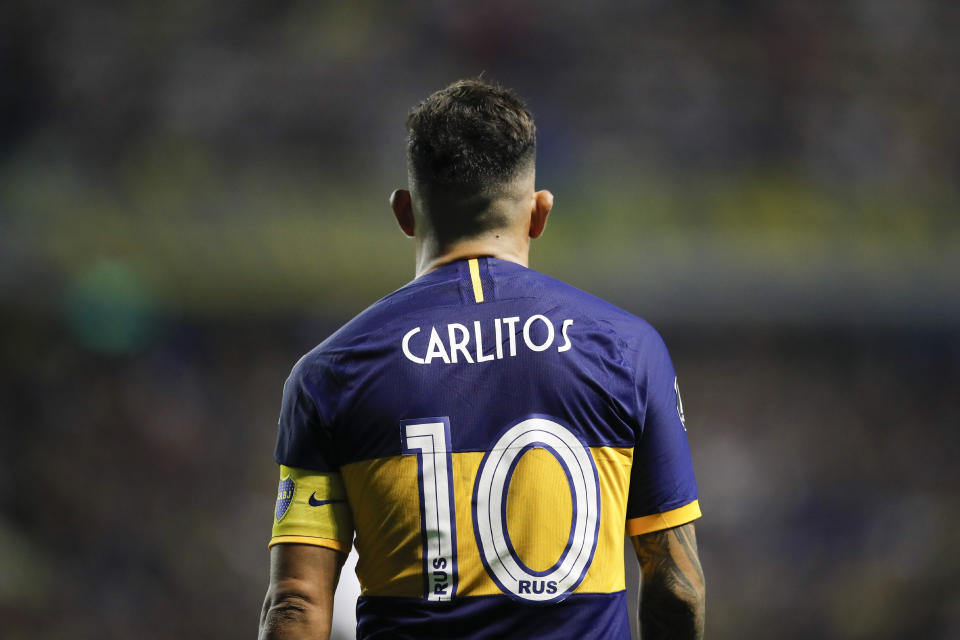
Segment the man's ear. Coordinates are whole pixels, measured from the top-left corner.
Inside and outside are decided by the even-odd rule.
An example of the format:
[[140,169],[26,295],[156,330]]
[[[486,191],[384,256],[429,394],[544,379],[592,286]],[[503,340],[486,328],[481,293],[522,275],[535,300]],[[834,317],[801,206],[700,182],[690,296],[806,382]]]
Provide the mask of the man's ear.
[[549,191],[545,190],[541,190],[534,193],[531,212],[529,234],[530,238],[538,238],[544,231],[549,213],[552,208],[554,199],[553,194]]
[[409,237],[414,237],[415,226],[412,205],[411,195],[409,191],[405,189],[397,189],[390,195],[390,204],[395,217],[402,231]]

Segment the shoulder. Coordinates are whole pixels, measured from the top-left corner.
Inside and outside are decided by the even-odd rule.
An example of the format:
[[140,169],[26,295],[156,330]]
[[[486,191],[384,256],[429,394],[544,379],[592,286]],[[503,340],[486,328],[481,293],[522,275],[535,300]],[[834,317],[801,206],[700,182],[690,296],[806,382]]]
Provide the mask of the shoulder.
[[411,307],[410,301],[411,295],[420,287],[416,280],[379,299],[345,323],[321,342],[304,354],[296,363],[291,371],[290,378],[299,380],[315,378],[320,375],[336,374],[348,353],[356,350],[358,346],[368,345],[380,335],[385,324],[410,311]]
[[636,348],[646,345],[655,346],[663,343],[660,334],[647,320],[618,306],[613,303],[556,278],[528,269],[529,277],[536,281],[540,290],[550,299],[576,310],[579,315],[604,327],[626,343]]
[[633,384],[646,385],[649,379],[673,376],[673,364],[666,344],[660,333],[649,321],[610,302],[555,278],[537,273],[537,280],[543,284],[545,295],[552,301],[564,305],[571,316],[579,319],[582,327],[591,327],[589,342],[595,345],[609,344],[615,349],[620,360],[632,372]]

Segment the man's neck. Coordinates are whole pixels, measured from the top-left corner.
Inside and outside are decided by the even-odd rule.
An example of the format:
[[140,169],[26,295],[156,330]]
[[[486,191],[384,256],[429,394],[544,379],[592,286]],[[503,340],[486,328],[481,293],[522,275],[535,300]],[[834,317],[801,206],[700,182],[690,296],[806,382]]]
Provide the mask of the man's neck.
[[530,238],[519,240],[502,233],[489,236],[459,241],[446,246],[440,246],[434,241],[426,240],[418,244],[416,275],[418,277],[443,265],[459,260],[484,256],[488,256],[512,262],[528,267]]

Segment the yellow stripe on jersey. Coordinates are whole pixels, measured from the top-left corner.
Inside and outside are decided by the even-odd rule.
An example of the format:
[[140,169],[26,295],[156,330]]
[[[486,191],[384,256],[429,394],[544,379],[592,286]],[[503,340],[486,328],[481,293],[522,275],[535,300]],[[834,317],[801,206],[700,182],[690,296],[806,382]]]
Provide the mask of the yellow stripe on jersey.
[[271,540],[268,546],[280,543],[298,543],[329,547],[346,552],[350,549],[353,536],[353,521],[342,478],[339,473],[325,473],[280,465],[282,490],[292,491],[292,495],[279,496],[278,500],[289,499],[289,504],[282,512],[279,519],[275,516]]
[[627,533],[631,536],[640,535],[682,525],[701,517],[701,512],[698,501],[694,501],[681,507],[665,512],[627,520]]
[[[421,597],[424,587],[417,455],[406,455],[345,464],[342,471],[357,530],[356,544],[359,555],[357,573],[365,596]],[[507,526],[512,544],[523,562],[534,571],[548,569],[559,559],[569,539],[572,516],[572,501],[568,482],[556,458],[545,449],[528,450],[518,461],[507,491]],[[574,592],[589,593],[609,593],[624,590],[623,537],[632,448],[591,447],[590,452],[598,471],[601,519],[594,557],[586,576]],[[456,519],[458,595],[492,595],[503,593],[485,570],[474,532],[472,508],[474,483],[484,452],[452,453],[453,487]]]
[[359,556],[356,570],[363,592],[379,595],[419,596],[423,588],[417,456],[409,455],[363,461],[344,465],[341,469],[349,498],[354,505],[354,522],[358,532],[354,542]]
[[512,476],[507,492],[506,518],[509,537],[515,548],[526,550],[523,559],[525,565],[535,571],[545,571],[552,567],[563,551],[567,543],[573,515],[572,500],[566,475],[555,457],[545,449],[533,449],[521,457]]
[[468,262],[472,283],[475,300],[476,303],[482,303],[484,300],[484,294],[479,271],[479,264],[477,258],[470,258]]

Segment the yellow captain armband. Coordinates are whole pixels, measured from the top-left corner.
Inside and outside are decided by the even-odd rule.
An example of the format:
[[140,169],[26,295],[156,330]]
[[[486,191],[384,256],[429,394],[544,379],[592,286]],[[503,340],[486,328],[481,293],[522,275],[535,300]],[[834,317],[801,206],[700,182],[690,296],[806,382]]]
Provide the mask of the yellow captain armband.
[[280,543],[299,543],[328,547],[346,553],[350,551],[354,530],[352,516],[341,475],[337,472],[320,472],[281,465],[278,491],[271,539],[268,546]]

